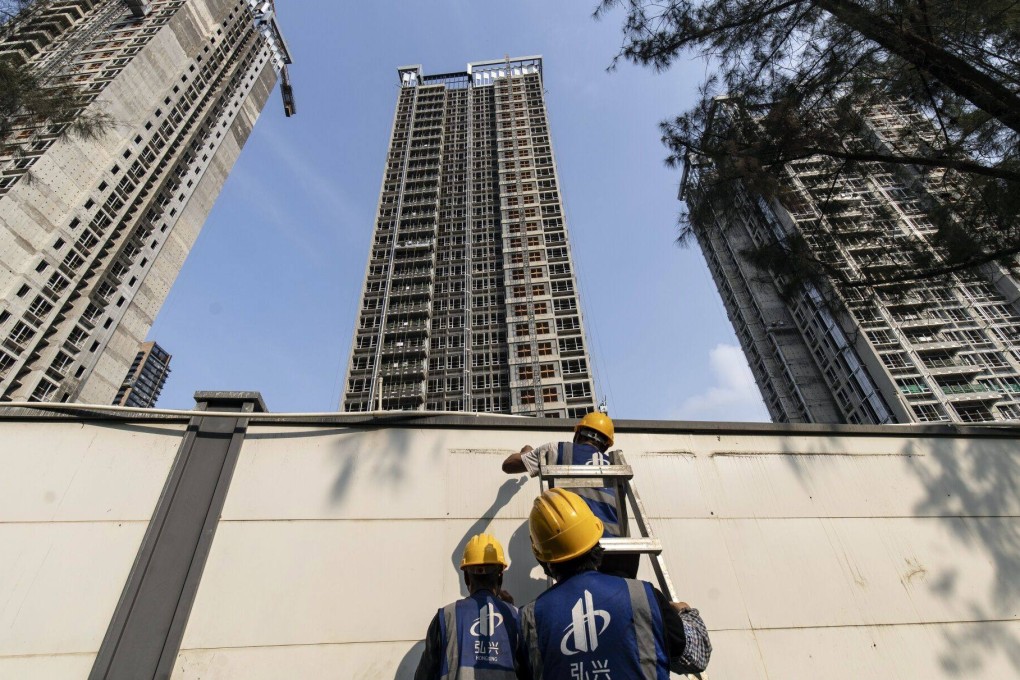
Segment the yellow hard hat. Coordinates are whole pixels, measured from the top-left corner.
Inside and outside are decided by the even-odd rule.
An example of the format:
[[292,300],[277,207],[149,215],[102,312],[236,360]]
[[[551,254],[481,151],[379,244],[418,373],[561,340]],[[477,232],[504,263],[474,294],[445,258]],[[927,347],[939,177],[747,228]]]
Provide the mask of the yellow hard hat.
[[465,547],[460,567],[462,570],[469,567],[497,565],[503,568],[508,567],[503,548],[497,539],[490,534],[482,533],[473,536],[469,539]]
[[539,561],[547,563],[563,562],[585,554],[598,543],[603,534],[603,523],[594,514],[582,498],[576,494],[561,488],[553,488],[546,491],[535,500],[529,519],[529,526],[533,553]]
[[612,419],[607,415],[597,411],[586,414],[576,425],[574,429],[575,433],[582,428],[591,429],[605,436],[608,440],[608,445],[612,445],[614,441],[614,425]]

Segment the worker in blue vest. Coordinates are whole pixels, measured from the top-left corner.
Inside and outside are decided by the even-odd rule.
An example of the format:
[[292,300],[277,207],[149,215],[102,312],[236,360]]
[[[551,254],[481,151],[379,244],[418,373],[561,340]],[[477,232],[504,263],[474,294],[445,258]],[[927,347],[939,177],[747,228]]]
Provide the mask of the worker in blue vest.
[[492,535],[483,533],[471,537],[465,547],[460,567],[469,593],[468,597],[443,607],[433,618],[428,630],[425,648],[415,674],[415,680],[455,680],[459,678],[470,678],[476,680],[509,680],[517,677],[515,666],[520,639],[518,609],[506,600],[512,600],[502,588],[503,572],[508,567],[502,545]]
[[[550,465],[609,465],[614,463],[614,452],[607,451],[614,443],[615,428],[612,419],[606,414],[599,412],[590,412],[575,424],[573,442],[552,442],[533,448],[529,445],[524,446],[519,453],[511,454],[503,463],[502,470],[509,474],[527,473],[533,477],[538,475],[542,467]],[[620,537],[618,497],[614,489],[602,487],[584,487],[573,489],[585,501],[602,523],[605,537]],[[638,555],[613,555],[604,560],[601,570],[610,573],[633,578],[637,573]]]
[[581,497],[565,489],[552,488],[536,499],[530,515],[529,526],[533,552],[544,569],[557,583],[521,610],[521,632],[523,639],[518,658],[519,678],[602,680],[607,679],[668,680],[670,672],[701,673],[706,667],[712,650],[707,631],[698,611],[681,602],[673,603],[649,583],[605,574],[596,570],[603,552],[599,542],[604,527]]

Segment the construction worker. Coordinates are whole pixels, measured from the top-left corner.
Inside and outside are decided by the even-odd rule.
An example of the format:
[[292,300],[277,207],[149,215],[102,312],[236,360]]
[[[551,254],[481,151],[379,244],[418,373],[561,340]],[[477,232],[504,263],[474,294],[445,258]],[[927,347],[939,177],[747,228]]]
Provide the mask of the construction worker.
[[[524,446],[519,453],[512,454],[503,462],[502,469],[506,474],[517,474],[526,472],[533,477],[539,474],[541,467],[551,465],[608,465],[613,463],[613,454],[607,451],[614,442],[615,429],[612,419],[606,414],[599,412],[590,412],[575,424],[573,442],[549,442],[534,449],[529,445]],[[606,537],[620,537],[618,500],[616,492],[610,488],[586,487],[575,489],[576,493],[582,497],[603,524]],[[636,575],[638,560],[636,555],[614,555],[604,560],[602,571],[632,578]]]
[[668,680],[670,672],[701,673],[706,667],[712,650],[706,628],[698,612],[682,602],[672,603],[649,583],[605,574],[596,570],[603,552],[599,543],[603,530],[602,523],[579,496],[562,488],[551,488],[536,499],[530,515],[529,526],[533,552],[547,574],[556,580],[555,585],[520,610],[523,645],[518,651],[519,678],[555,678]]
[[508,567],[502,546],[493,535],[482,533],[471,537],[465,547],[460,567],[470,596],[440,609],[431,621],[426,638],[426,645],[414,677],[419,680],[470,678],[481,680],[502,680],[516,678],[515,663],[520,642],[518,609],[505,599],[513,601],[502,588],[503,572]]

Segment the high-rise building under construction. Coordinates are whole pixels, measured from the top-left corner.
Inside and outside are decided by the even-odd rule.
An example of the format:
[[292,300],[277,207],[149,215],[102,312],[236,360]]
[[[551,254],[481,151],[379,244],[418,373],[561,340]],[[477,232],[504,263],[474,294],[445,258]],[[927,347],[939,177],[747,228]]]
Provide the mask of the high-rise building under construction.
[[285,111],[294,111],[286,69],[290,57],[268,0],[38,0],[2,29],[0,59],[28,68],[44,84],[74,85],[81,93],[83,110],[107,115],[112,126],[95,140],[61,135],[60,128],[17,117],[0,156],[0,306],[0,399],[111,403],[273,87],[282,74]]
[[358,411],[381,409],[470,411],[576,417],[595,408],[593,383],[544,100],[541,57],[469,63],[465,72],[425,75],[420,66],[398,68],[399,92],[359,316],[355,331],[341,410]]
[[[694,229],[739,340],[774,422],[840,423],[977,422],[1020,419],[1020,284],[1014,272],[998,265],[954,273],[906,289],[892,277],[910,265],[916,252],[928,252],[937,263],[939,255],[930,240],[937,230],[932,212],[957,200],[962,185],[943,169],[903,165],[847,164],[821,155],[788,162],[776,179],[781,189],[768,201],[735,181],[723,201],[709,198],[705,182],[715,182],[714,168],[692,156],[688,161],[680,195],[689,202]],[[793,235],[801,237],[812,255],[851,279],[864,273],[876,286],[853,287],[806,283],[791,295],[781,274],[770,274],[754,266],[746,253],[764,244],[784,242]],[[886,101],[869,107],[863,116],[860,143],[875,144],[882,153],[902,153],[938,143],[931,122],[902,102]],[[717,118],[725,118],[726,100],[719,100]]]

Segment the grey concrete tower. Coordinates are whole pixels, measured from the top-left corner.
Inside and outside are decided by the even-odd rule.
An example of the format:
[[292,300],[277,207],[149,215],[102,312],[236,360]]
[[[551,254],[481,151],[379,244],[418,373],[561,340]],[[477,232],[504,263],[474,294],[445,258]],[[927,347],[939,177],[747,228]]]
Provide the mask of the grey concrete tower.
[[171,355],[156,343],[151,341],[142,344],[112,404],[114,405],[147,408],[155,407],[170,372]]
[[595,408],[593,383],[544,102],[541,57],[469,63],[466,72],[426,75],[418,65],[398,69],[400,87],[358,322],[356,326],[341,409],[349,412],[382,409],[470,411],[577,417]]
[[16,132],[21,151],[0,159],[0,362],[0,399],[111,403],[271,91],[280,76],[288,116],[294,107],[286,72],[290,57],[276,24],[272,2],[249,0],[40,0],[5,30],[0,57],[29,64],[50,78],[79,85],[87,94],[89,105],[108,113],[115,127],[98,140],[58,139],[58,129],[26,127]]
[[[863,270],[879,281],[885,272],[896,273],[909,259],[908,248],[932,249],[929,238],[936,230],[930,212],[955,200],[961,187],[945,170],[905,166],[898,168],[858,165],[850,169],[829,158],[815,156],[788,163],[778,179],[782,187],[776,198],[768,201],[739,185],[722,201],[706,204],[704,183],[713,181],[713,167],[689,158],[680,194],[701,220],[694,230],[773,421],[835,423],[981,422],[1020,419],[1020,286],[1015,274],[997,265],[952,274],[949,278],[920,285],[906,293],[898,283],[838,291],[823,282],[817,287],[807,285],[791,298],[779,294],[784,281],[756,269],[743,254],[751,247],[799,233],[817,257],[852,277]],[[868,108],[860,140],[902,153],[923,144],[938,144],[933,127],[925,117],[902,103],[890,101]],[[716,115],[722,120],[727,104],[722,99]]]

